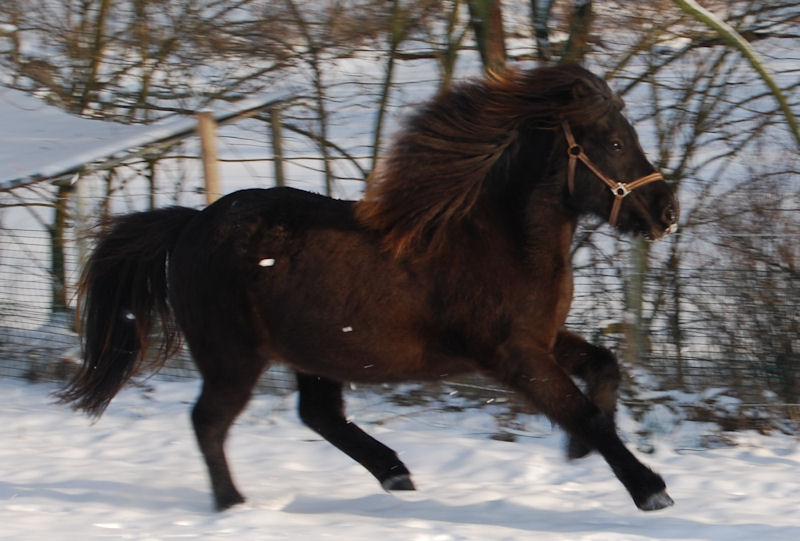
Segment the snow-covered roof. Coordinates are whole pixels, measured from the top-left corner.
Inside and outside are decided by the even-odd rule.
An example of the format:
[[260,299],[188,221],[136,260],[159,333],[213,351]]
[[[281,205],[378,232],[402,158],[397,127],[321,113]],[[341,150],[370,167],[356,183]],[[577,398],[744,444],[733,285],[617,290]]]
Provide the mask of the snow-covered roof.
[[[114,122],[84,118],[72,115],[23,92],[0,87],[0,191],[48,179],[62,178],[81,172],[102,169],[110,164],[142,154],[148,147],[194,135],[196,128],[196,119],[187,116],[149,125],[127,125]],[[223,123],[255,113],[271,105],[288,99],[292,93],[284,91],[279,94],[263,95],[217,106],[211,112],[218,123]]]

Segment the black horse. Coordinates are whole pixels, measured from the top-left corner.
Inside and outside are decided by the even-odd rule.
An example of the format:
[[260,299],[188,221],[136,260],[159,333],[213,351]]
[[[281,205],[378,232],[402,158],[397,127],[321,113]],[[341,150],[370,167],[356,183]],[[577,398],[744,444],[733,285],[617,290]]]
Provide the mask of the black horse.
[[[614,355],[563,329],[573,294],[569,249],[578,218],[588,213],[605,217],[621,231],[656,239],[674,229],[678,206],[669,187],[645,157],[634,130],[621,113],[622,103],[601,79],[575,65],[519,71],[455,86],[418,109],[396,137],[387,155],[373,173],[362,201],[336,200],[293,189],[244,190],[226,196],[202,211],[177,207],[120,216],[100,239],[84,271],[80,294],[85,361],[74,381],[59,394],[63,401],[99,416],[123,384],[137,372],[158,369],[176,349],[182,334],[203,377],[203,388],[191,415],[197,439],[209,470],[216,506],[221,510],[243,501],[231,478],[223,447],[229,427],[247,403],[259,375],[272,363],[286,363],[297,372],[300,416],[306,424],[366,468],[388,490],[413,490],[409,471],[394,452],[345,419],[341,382],[386,382],[434,379],[466,372],[481,372],[517,391],[570,435],[569,455],[576,458],[595,450],[602,454],[641,510],[656,510],[672,504],[661,477],[640,463],[625,447],[616,433],[614,417],[619,371]],[[572,382],[571,374],[587,382],[585,394]],[[150,340],[157,330],[159,349],[154,352]]]

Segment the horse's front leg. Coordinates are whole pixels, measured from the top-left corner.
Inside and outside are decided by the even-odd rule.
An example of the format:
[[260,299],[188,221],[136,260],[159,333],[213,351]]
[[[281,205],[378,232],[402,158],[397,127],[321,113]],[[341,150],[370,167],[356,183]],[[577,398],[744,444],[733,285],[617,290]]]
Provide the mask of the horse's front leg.
[[637,507],[643,510],[656,510],[672,505],[673,501],[666,492],[663,479],[636,459],[619,438],[613,420],[580,390],[558,363],[553,353],[511,346],[503,349],[490,369],[506,384],[522,393],[539,410],[564,429],[570,436],[589,448],[597,450],[604,458],[631,495]]
[[[620,372],[617,359],[608,349],[591,344],[582,337],[565,329],[560,329],[554,348],[554,355],[557,362],[568,374],[580,378],[586,385],[586,392],[589,398],[606,416],[613,423],[617,405],[618,391],[620,380]],[[569,438],[567,453],[570,459],[582,458],[593,450],[575,438]]]

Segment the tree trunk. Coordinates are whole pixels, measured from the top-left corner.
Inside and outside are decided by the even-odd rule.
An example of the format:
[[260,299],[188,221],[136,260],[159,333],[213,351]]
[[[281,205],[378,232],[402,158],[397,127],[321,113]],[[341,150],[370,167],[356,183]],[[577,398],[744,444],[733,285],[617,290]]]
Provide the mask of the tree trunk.
[[67,281],[66,277],[65,248],[66,241],[65,236],[67,225],[68,207],[72,186],[66,183],[57,185],[54,220],[50,229],[51,267],[51,291],[52,295],[51,306],[51,314],[63,313],[68,309],[66,287]]
[[373,136],[371,163],[371,169],[374,170],[380,153],[380,147],[383,127],[383,123],[391,89],[394,72],[396,54],[400,45],[406,34],[407,25],[404,12],[401,7],[399,0],[393,0],[391,25],[389,39],[389,49],[387,62],[376,114]]
[[303,16],[295,0],[288,0],[287,4],[291,11],[296,23],[298,24],[306,42],[307,50],[305,54],[307,63],[312,72],[312,79],[315,95],[315,107],[317,115],[318,130],[316,138],[322,156],[325,191],[325,195],[331,196],[333,191],[333,180],[332,159],[328,146],[328,113],[326,105],[327,97],[323,74],[323,60],[320,56],[322,49],[312,33],[309,22]]
[[532,22],[537,49],[537,58],[541,61],[545,62],[550,60],[552,55],[551,45],[549,39],[549,20],[554,0],[531,0],[531,10]]
[[632,365],[640,365],[647,353],[646,349],[645,334],[644,301],[645,294],[644,290],[645,278],[648,266],[648,247],[645,240],[636,237],[631,253],[631,261],[626,282],[625,308],[625,325],[626,339],[625,360]]
[[147,159],[146,164],[146,177],[148,184],[148,209],[156,209],[156,194],[157,190],[156,181],[156,159],[152,158],[153,159]]
[[670,297],[667,301],[669,313],[668,318],[669,334],[675,353],[673,362],[676,372],[676,383],[681,386],[684,382],[684,367],[683,350],[684,336],[681,318],[681,300],[683,295],[680,274],[681,253],[678,249],[680,242],[680,232],[676,232],[672,247],[672,252],[667,263],[667,276],[665,285],[669,292]]
[[569,37],[562,57],[561,62],[581,62],[588,51],[588,43],[593,19],[592,0],[577,0],[574,4],[570,20],[570,28]]
[[89,70],[79,105],[79,114],[87,114],[88,108],[95,95],[98,90],[98,77],[103,57],[103,51],[105,47],[105,34],[106,18],[110,8],[111,0],[101,0],[95,25],[94,32],[94,39],[89,66]]
[[472,27],[476,37],[476,41],[484,69],[488,73],[501,72],[505,69],[506,59],[505,39],[503,27],[502,10],[501,0],[470,0],[469,7]]
[[466,24],[461,28],[459,24],[460,20],[460,13],[462,4],[461,0],[454,0],[447,19],[446,40],[446,48],[439,60],[441,71],[440,91],[444,91],[450,88],[453,78],[456,62],[464,39],[469,29],[470,25]]

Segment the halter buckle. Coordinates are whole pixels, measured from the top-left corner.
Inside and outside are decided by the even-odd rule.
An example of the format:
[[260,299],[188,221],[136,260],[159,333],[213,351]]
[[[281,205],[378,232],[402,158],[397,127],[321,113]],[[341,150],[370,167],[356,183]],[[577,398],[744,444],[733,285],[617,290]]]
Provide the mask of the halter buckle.
[[613,186],[609,186],[612,192],[617,198],[622,199],[632,192],[631,191],[626,183],[618,182]]

